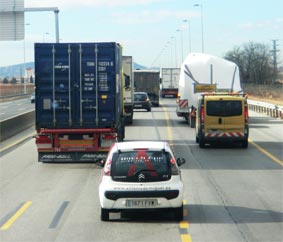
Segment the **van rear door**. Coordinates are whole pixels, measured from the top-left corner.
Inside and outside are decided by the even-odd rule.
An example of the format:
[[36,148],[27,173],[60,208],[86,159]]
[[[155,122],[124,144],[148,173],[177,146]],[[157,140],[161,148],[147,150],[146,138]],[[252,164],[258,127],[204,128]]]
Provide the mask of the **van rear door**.
[[210,133],[227,132],[244,132],[244,105],[243,100],[238,98],[228,97],[223,98],[223,97],[215,98],[205,100],[206,104],[205,105],[206,109],[205,116],[205,127],[206,131]]

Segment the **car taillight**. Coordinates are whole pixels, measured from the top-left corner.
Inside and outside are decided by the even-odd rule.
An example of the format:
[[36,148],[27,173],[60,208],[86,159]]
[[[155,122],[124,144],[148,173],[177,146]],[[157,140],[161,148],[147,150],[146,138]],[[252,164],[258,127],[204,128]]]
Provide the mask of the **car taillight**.
[[204,106],[201,106],[200,115],[200,120],[203,125],[204,122]]
[[249,107],[245,106],[244,114],[245,118],[245,123],[248,123],[248,108]]
[[112,161],[109,161],[105,164],[104,169],[103,175],[106,176],[110,176],[111,167]]

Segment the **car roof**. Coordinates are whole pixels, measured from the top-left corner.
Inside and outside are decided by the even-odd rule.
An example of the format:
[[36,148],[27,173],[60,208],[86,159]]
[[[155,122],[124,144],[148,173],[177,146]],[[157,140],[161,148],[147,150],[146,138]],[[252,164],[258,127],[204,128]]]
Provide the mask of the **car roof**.
[[159,150],[163,150],[169,151],[170,149],[170,148],[169,144],[165,141],[127,141],[125,142],[117,142],[113,148],[117,150],[124,151],[126,151],[136,149],[142,149]]

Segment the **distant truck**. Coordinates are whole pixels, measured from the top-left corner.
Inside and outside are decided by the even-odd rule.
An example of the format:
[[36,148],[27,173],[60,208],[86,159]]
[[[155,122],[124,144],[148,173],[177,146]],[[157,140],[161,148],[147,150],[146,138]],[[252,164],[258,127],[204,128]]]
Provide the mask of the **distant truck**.
[[154,70],[134,70],[134,74],[135,92],[146,92],[148,95],[153,106],[159,106],[160,85],[160,71]]
[[97,162],[105,158],[110,146],[117,141],[123,141],[125,135],[122,90],[123,85],[122,80],[122,49],[119,44],[112,42],[105,43],[35,43],[35,67],[36,89],[35,110],[36,142],[38,154],[38,160],[41,162]]
[[124,109],[125,113],[126,123],[131,124],[132,124],[133,120],[133,116],[134,94],[134,87],[133,68],[133,60],[132,56],[123,56],[122,59],[123,72],[124,84]]
[[181,68],[162,68],[161,71],[161,97],[170,96],[172,96],[177,97],[178,93],[178,89],[180,74]]
[[208,92],[232,92],[241,93],[242,91],[239,74],[239,67],[234,63],[218,57],[202,53],[191,53],[186,58],[181,67],[180,77],[178,90],[177,107],[176,112],[177,116],[185,118],[192,128],[195,128],[196,113],[196,109],[198,101],[198,97],[202,94]]

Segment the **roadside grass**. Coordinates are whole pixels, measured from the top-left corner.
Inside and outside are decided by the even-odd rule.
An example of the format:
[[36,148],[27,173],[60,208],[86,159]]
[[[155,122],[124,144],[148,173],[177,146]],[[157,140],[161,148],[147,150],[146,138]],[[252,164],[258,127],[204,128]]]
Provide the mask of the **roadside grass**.
[[283,85],[281,84],[270,84],[266,85],[246,84],[242,84],[244,92],[248,94],[248,98],[252,100],[265,102],[283,106]]

